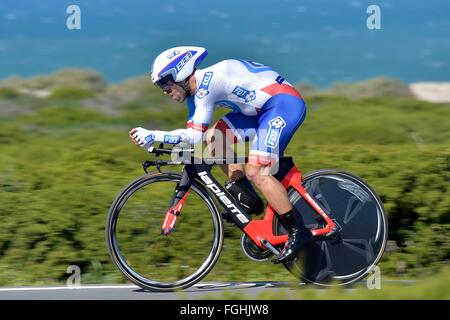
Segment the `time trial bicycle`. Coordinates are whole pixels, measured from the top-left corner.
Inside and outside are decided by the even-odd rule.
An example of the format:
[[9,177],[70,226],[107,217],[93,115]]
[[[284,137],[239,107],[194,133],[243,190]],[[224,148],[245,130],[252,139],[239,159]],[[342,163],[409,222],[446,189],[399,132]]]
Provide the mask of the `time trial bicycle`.
[[[224,216],[243,231],[240,242],[246,257],[256,261],[265,261],[279,254],[287,240],[287,232],[271,205],[266,206],[263,219],[252,218],[232,195],[217,180],[210,171],[216,163],[229,163],[230,159],[204,159],[194,157],[192,149],[166,148],[162,145],[150,150],[158,159],[142,163],[146,174],[133,181],[118,194],[111,206],[106,224],[106,242],[112,262],[119,271],[132,282],[146,290],[159,291],[170,291],[190,287],[206,276],[217,262],[224,243]],[[301,213],[306,225],[314,235],[314,241],[304,247],[295,259],[282,264],[298,279],[319,285],[350,284],[366,276],[380,260],[386,246],[388,229],[386,213],[380,198],[371,187],[360,178],[348,172],[333,169],[321,170],[302,176],[290,157],[281,157],[278,172],[274,175],[287,190],[289,199],[297,211]],[[182,165],[182,172],[161,172],[161,167]],[[163,155],[173,155],[169,161],[158,158]],[[247,159],[231,159],[235,162],[245,162]],[[149,172],[149,167],[156,167],[157,171]]]

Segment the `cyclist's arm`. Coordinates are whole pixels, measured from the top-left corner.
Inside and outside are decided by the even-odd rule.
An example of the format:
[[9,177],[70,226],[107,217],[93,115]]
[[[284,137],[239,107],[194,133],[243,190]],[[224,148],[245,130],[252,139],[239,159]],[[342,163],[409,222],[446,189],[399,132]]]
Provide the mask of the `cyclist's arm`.
[[208,115],[203,115],[204,119],[204,122],[197,122],[193,120],[189,121],[186,129],[178,129],[171,131],[163,131],[157,130],[153,131],[155,137],[155,141],[161,142],[169,144],[177,144],[182,142],[186,142],[192,144],[196,144],[202,141],[203,134],[207,129],[210,123],[212,116],[207,116],[210,114],[212,115],[212,111],[213,107],[210,107],[211,111],[205,111]]
[[191,144],[195,144],[202,141],[203,134],[207,129],[212,120],[215,101],[217,101],[221,93],[221,88],[223,87],[224,77],[220,72],[214,72],[210,71],[205,73],[194,96],[188,98],[188,105],[190,110],[186,129],[181,129],[170,131],[155,131],[155,141],[158,141],[171,144],[177,144],[181,142],[186,142]]
[[178,144],[182,142],[186,142],[191,144],[195,144],[201,141],[203,132],[190,128],[185,129],[179,129],[171,131],[161,131],[157,130],[153,131],[155,136],[155,141],[170,144]]
[[[177,144],[182,142],[186,142],[192,144],[196,144],[202,141],[203,134],[207,129],[211,121],[213,110],[213,106],[209,108],[196,108],[196,111],[192,120],[188,121],[186,129],[179,129],[171,131],[160,131],[158,130],[154,131],[155,141],[171,144]],[[195,119],[203,119],[199,121]],[[200,114],[196,116],[197,112]]]
[[194,113],[188,120],[186,129],[178,129],[170,131],[154,130],[149,130],[142,128],[136,128],[130,131],[130,138],[133,134],[134,139],[138,139],[140,145],[146,149],[147,149],[147,145],[150,145],[154,142],[162,142],[168,144],[177,144],[181,143],[196,144],[202,141],[203,134],[207,129],[211,121],[214,105],[209,106],[204,106],[197,108],[196,106]]
[[205,103],[200,103],[195,109],[194,113],[188,120],[186,129],[179,129],[171,131],[158,131],[160,130],[153,131],[155,136],[155,141],[171,144],[177,144],[183,142],[194,144],[202,141],[203,134],[207,129],[211,121],[214,109],[214,105],[208,101],[205,101]]

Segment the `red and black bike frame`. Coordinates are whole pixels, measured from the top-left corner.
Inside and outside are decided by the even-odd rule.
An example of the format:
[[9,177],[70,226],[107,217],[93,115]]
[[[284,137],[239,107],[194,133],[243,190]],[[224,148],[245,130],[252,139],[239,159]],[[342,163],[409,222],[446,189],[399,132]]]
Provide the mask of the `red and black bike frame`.
[[[212,165],[204,161],[198,165],[195,161],[185,165],[181,180],[177,186],[169,208],[165,216],[162,226],[162,234],[168,235],[174,227],[177,218],[180,214],[183,205],[186,200],[192,181],[195,180],[202,184],[224,209],[237,226],[252,239],[254,243],[262,249],[272,249],[267,247],[267,242],[274,247],[283,245],[287,239],[287,235],[275,235],[274,230],[275,211],[269,204],[265,210],[265,214],[263,219],[252,219],[228,191],[212,176],[211,171]],[[291,158],[281,158],[279,162],[289,163],[283,169],[277,177],[286,189],[293,188],[297,191],[324,221],[324,226],[320,228],[311,230],[313,236],[332,236],[337,232],[338,228],[337,224],[331,219],[303,187],[302,182],[302,176],[300,172],[293,163]]]

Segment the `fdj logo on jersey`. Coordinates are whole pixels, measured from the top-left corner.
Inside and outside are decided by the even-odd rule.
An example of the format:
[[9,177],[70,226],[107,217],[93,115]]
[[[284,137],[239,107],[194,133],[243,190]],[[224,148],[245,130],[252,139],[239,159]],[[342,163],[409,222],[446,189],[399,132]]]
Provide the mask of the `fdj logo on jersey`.
[[206,72],[202,80],[199,88],[198,89],[196,94],[197,98],[201,99],[205,97],[205,96],[209,94],[209,92],[208,88],[212,78],[213,74],[213,72]]
[[206,72],[203,78],[201,85],[204,86],[208,87],[213,74],[213,72]]
[[279,116],[277,116],[277,117],[269,121],[269,130],[266,136],[265,143],[266,146],[271,148],[275,148],[278,144],[279,140],[282,130],[286,125],[286,124],[283,118]]
[[[180,71],[183,66],[193,57],[193,51],[188,51],[183,57],[177,64],[176,67],[177,67],[177,71]],[[195,50],[194,53],[196,53]]]
[[256,95],[255,90],[250,91],[246,89],[239,86],[237,86],[233,89],[232,93],[238,97],[243,99],[246,101],[244,102],[249,102],[255,99],[256,97]]
[[181,137],[176,135],[164,135],[164,143],[173,144],[177,144],[181,141]]

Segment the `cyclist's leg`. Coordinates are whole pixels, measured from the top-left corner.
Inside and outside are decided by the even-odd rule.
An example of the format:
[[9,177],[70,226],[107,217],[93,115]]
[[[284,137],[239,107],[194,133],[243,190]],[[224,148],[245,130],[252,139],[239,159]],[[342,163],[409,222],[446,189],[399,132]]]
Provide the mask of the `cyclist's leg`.
[[[285,94],[279,94],[271,98],[262,109],[257,134],[253,142],[249,157],[249,162],[246,167],[246,176],[259,188],[271,205],[280,216],[281,221],[285,224],[289,232],[289,236],[287,241],[276,262],[283,262],[295,258],[299,250],[312,239],[312,234],[306,227],[300,214],[292,207],[285,189],[279,181],[269,174],[269,168],[277,163],[278,158],[283,155],[284,151],[295,132],[304,120],[306,113],[306,108],[304,102],[301,98]],[[275,173],[273,169],[271,174]]]
[[278,162],[278,158],[282,156],[289,142],[304,119],[306,114],[306,107],[302,99],[291,95],[284,94],[280,94],[272,97],[264,106],[258,118],[258,129],[249,154],[249,162],[246,167],[246,172],[247,176],[261,191],[277,213],[282,214],[292,210],[292,206],[288,198],[286,190],[278,180],[271,175],[276,173]]
[[[258,117],[254,116],[247,116],[241,113],[231,112],[214,124],[206,133],[206,142],[209,152],[216,157],[221,157],[232,158],[236,156],[234,145],[238,142],[242,142],[251,140],[254,138],[258,124]],[[238,163],[229,163],[231,164],[219,165],[228,178],[233,181],[245,177],[243,165]],[[238,157],[245,157],[245,149],[242,149],[243,152],[238,152]]]

